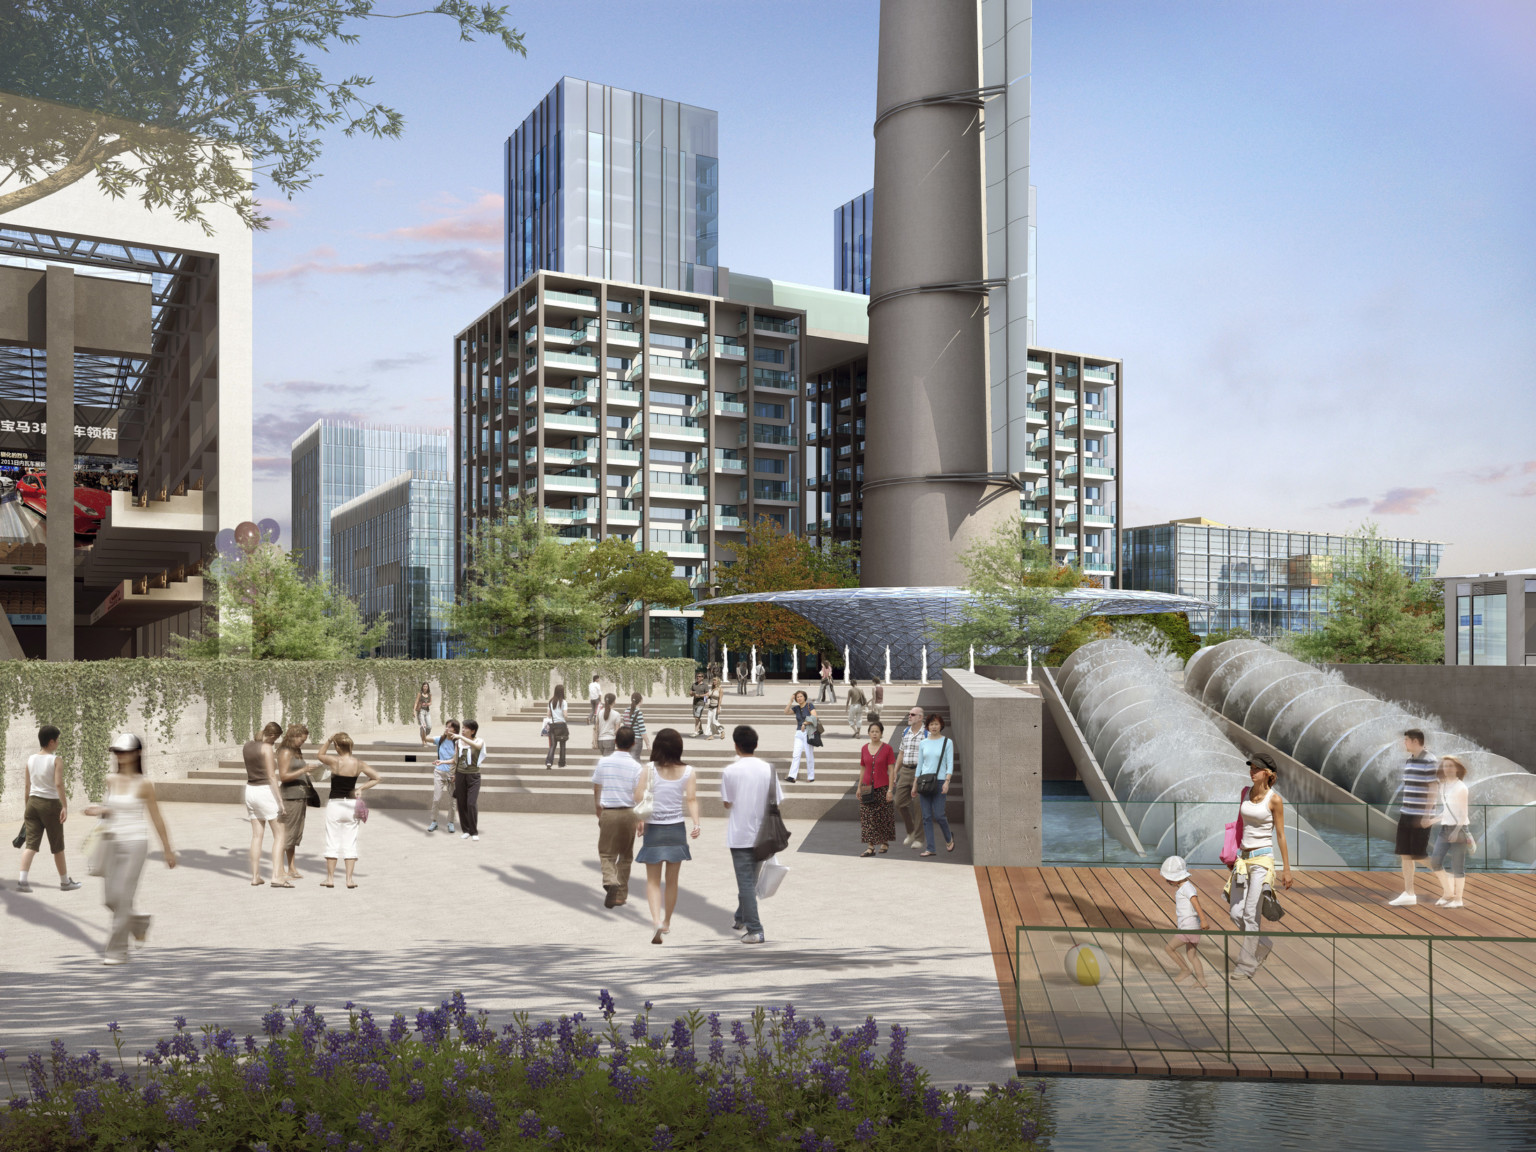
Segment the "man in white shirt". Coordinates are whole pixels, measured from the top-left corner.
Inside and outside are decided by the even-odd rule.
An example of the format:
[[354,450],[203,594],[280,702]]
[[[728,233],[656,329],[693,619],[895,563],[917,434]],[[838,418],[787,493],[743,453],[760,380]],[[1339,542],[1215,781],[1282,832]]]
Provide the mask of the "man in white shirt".
[[738,886],[738,907],[736,911],[734,929],[747,931],[740,939],[746,944],[761,944],[766,940],[759,916],[756,886],[761,863],[754,858],[753,849],[765,815],[771,789],[774,803],[782,803],[782,789],[770,764],[755,755],[759,736],[752,727],[743,725],[734,728],[733,742],[739,758],[724,769],[721,779],[720,796],[728,812],[727,845],[731,853]]
[[69,876],[66,863],[63,825],[68,815],[68,796],[64,786],[62,766],[57,756],[60,733],[57,727],[45,724],[39,731],[40,751],[29,758],[27,766],[28,791],[25,806],[22,839],[25,845],[21,855],[17,890],[26,893],[33,891],[29,879],[30,866],[39,850],[45,833],[59,874],[61,891],[76,891],[82,886]]
[[605,907],[611,908],[626,903],[634,849],[635,825],[633,810],[635,792],[642,768],[632,753],[636,738],[632,728],[626,725],[618,728],[615,737],[615,751],[598,759],[592,778],[595,810],[599,825],[598,849],[605,893]]
[[598,673],[594,673],[589,686],[589,696],[590,710],[589,723],[595,722],[598,708],[602,701],[603,694]]

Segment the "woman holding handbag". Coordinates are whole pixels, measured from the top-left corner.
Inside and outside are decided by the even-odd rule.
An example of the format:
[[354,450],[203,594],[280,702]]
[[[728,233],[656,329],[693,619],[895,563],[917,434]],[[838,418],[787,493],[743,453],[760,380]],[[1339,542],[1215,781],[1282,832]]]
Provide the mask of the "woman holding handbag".
[[284,853],[286,868],[282,877],[274,876],[271,883],[273,888],[293,888],[291,880],[302,878],[295,868],[295,852],[302,840],[308,807],[320,807],[318,796],[309,778],[310,770],[303,761],[302,748],[310,733],[304,724],[291,724],[284,733],[275,754],[275,759],[285,813],[284,827]]
[[921,808],[925,845],[920,857],[935,857],[934,827],[936,823],[944,837],[946,852],[953,852],[955,843],[946,815],[946,798],[953,767],[953,741],[942,735],[944,725],[941,716],[931,712],[924,721],[929,735],[918,745],[919,758],[911,795],[918,799]]
[[1283,862],[1282,886],[1290,890],[1292,883],[1285,832],[1283,799],[1274,786],[1277,779],[1276,765],[1268,753],[1256,752],[1247,761],[1252,785],[1242,791],[1239,808],[1238,851],[1226,889],[1230,904],[1230,917],[1245,934],[1255,934],[1255,938],[1244,940],[1231,978],[1251,980],[1269,949],[1267,942],[1259,938],[1261,907],[1266,889],[1273,889],[1274,852],[1277,842]]
[[545,769],[550,770],[554,765],[557,745],[559,750],[559,767],[566,767],[566,750],[569,733],[567,718],[567,701],[565,687],[562,683],[556,685],[547,706],[546,729],[549,745]]
[[[330,769],[330,792],[325,811],[326,829],[326,876],[321,886],[333,889],[337,859],[344,860],[346,888],[358,888],[354,878],[359,824],[367,819],[368,809],[360,794],[376,785],[380,778],[376,770],[355,755],[353,742],[348,734],[340,731],[329,738],[318,754],[319,761]],[[358,781],[360,775],[367,778],[359,788]],[[336,754],[328,753],[333,746]]]
[[806,763],[809,781],[814,782],[815,765],[813,748],[820,743],[818,732],[820,724],[815,705],[809,702],[807,692],[798,689],[784,710],[788,714],[794,714],[796,725],[791,767],[785,782],[794,784],[797,780],[800,762],[803,756]]
[[868,725],[868,744],[861,750],[860,807],[861,840],[868,846],[861,856],[868,857],[887,852],[889,842],[895,838],[892,803],[892,773],[895,757],[892,747],[883,741],[883,726],[877,719]]
[[[634,797],[643,843],[634,860],[647,866],[647,897],[653,923],[652,944],[660,944],[669,932],[677,900],[681,864],[692,858],[687,841],[700,835],[700,808],[696,791],[696,777],[691,767],[682,762],[683,739],[675,729],[661,729],[653,740],[651,764],[637,781]],[[691,832],[685,831],[684,810],[692,823]],[[651,810],[645,811],[648,792]]]
[[1468,850],[1476,851],[1469,827],[1468,788],[1465,782],[1466,765],[1455,756],[1444,756],[1439,766],[1441,809],[1434,828],[1435,838],[1429,866],[1440,877],[1443,893],[1435,905],[1450,908],[1464,908],[1465,863]]

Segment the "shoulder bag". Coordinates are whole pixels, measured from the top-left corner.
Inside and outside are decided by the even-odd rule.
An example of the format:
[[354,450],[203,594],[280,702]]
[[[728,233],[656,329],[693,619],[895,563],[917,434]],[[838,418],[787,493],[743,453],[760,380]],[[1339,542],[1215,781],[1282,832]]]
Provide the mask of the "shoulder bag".
[[[916,778],[917,790],[920,795],[934,795],[940,791],[941,784],[937,769],[933,772],[920,775]],[[939,763],[942,765],[944,755],[950,742],[950,738],[945,738],[944,745],[940,752]]]
[[317,791],[307,775],[299,778],[305,794],[305,802],[308,807],[315,808],[322,808],[322,802]]
[[1240,846],[1242,825],[1241,804],[1246,800],[1250,789],[1244,786],[1240,795],[1240,802],[1238,818],[1236,822],[1226,824],[1224,842],[1220,857],[1221,863],[1230,869],[1234,867],[1240,853]]
[[653,786],[654,782],[654,771],[652,767],[648,766],[644,769],[646,773],[646,788],[641,800],[633,808],[634,817],[640,821],[647,821],[653,812],[654,802]]
[[1272,921],[1279,921],[1284,915],[1284,910],[1273,888],[1266,885],[1261,895],[1260,902],[1260,912],[1263,918]]
[[753,858],[758,861],[765,861],[787,848],[791,835],[781,816],[779,805],[774,800],[776,785],[770,769],[770,775],[764,816],[753,847]]

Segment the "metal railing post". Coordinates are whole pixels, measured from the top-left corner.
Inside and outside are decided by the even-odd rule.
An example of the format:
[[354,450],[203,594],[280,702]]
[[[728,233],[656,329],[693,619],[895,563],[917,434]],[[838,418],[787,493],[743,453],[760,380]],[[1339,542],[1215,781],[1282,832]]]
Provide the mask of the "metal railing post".
[[1429,1012],[1429,1062],[1432,1069],[1435,1065],[1435,1026],[1434,1003],[1434,964],[1433,960],[1434,938],[1428,936],[1428,990]]
[[1225,1034],[1226,1058],[1228,1063],[1232,1063],[1231,1040],[1231,994],[1230,933],[1223,930],[1223,952],[1225,996]]
[[1173,826],[1175,839],[1174,844],[1174,855],[1181,855],[1179,844],[1178,819],[1179,804],[1176,800],[1174,803]]

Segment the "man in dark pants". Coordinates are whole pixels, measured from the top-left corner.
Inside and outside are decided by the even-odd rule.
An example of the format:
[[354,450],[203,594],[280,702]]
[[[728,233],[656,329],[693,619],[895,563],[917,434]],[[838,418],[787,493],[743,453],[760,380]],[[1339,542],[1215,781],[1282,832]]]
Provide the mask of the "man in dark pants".
[[703,737],[703,727],[706,714],[707,702],[710,688],[703,671],[698,671],[691,692],[695,729],[694,736]]
[[766,941],[759,913],[756,886],[762,862],[755,859],[754,847],[771,795],[775,803],[782,803],[783,794],[775,773],[767,762],[757,757],[758,735],[752,727],[743,725],[735,728],[732,737],[738,759],[726,767],[721,775],[720,795],[728,816],[726,835],[738,886],[738,902],[733,929],[747,931],[740,939],[745,944],[760,944]]
[[1402,805],[1396,837],[1396,851],[1401,861],[1404,884],[1404,893],[1387,902],[1391,907],[1416,906],[1415,873],[1417,861],[1427,857],[1430,828],[1438,810],[1438,760],[1426,753],[1424,732],[1416,728],[1404,731],[1404,743],[1407,759],[1404,764],[1401,788]]

